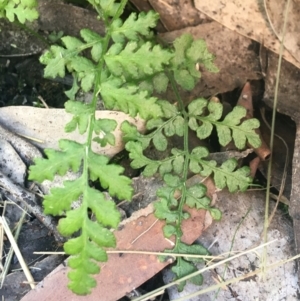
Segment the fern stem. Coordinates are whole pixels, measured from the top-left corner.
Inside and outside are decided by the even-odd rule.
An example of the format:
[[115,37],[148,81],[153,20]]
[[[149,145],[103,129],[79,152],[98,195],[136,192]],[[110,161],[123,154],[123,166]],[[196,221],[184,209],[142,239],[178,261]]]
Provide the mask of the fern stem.
[[[187,190],[186,184],[188,175],[189,158],[188,131],[188,120],[189,116],[185,110],[184,104],[180,96],[176,83],[172,74],[168,73],[168,76],[173,90],[175,94],[179,104],[179,112],[183,115],[184,119],[184,128],[183,135],[184,151],[183,149],[184,155],[184,164],[183,168],[182,177],[181,197],[178,206],[178,219],[176,223],[177,230],[175,246],[174,251],[181,241],[182,234],[181,227],[183,217],[182,213],[186,198]],[[179,257],[178,261],[182,260]],[[177,235],[180,233],[181,235]]]
[[179,93],[177,85],[173,76],[171,72],[171,71],[167,70],[166,73],[168,77],[172,88],[174,92],[179,105],[179,108],[180,112],[184,114],[185,113],[184,106],[183,102]]

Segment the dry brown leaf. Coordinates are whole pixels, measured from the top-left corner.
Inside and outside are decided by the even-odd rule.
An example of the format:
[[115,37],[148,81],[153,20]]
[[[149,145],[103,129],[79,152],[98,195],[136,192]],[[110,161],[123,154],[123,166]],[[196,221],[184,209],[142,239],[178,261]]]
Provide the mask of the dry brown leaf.
[[[9,130],[20,135],[23,135],[38,140],[30,140],[30,142],[41,148],[51,148],[58,149],[58,141],[61,139],[70,139],[82,143],[85,141],[85,135],[80,135],[77,131],[70,133],[65,133],[64,128],[67,122],[71,121],[72,115],[67,113],[64,109],[46,109],[22,106],[0,107],[0,123],[6,127]],[[121,133],[120,126],[123,121],[127,120],[136,125],[140,131],[144,129],[144,122],[138,118],[133,119],[124,113],[113,111],[96,111],[96,118],[109,118],[117,121],[118,125],[115,131],[116,142],[114,146],[109,145],[103,148],[97,143],[93,143],[93,151],[104,154],[108,156],[113,156],[122,150],[124,145],[121,140]]]
[[[102,300],[109,301],[115,301],[139,286],[167,266],[171,262],[160,262],[157,256],[153,255],[135,254],[123,254],[121,252],[117,254],[109,254],[108,262],[101,264],[101,273],[95,276],[98,285],[90,295],[84,297],[84,301],[90,301],[99,300],[100,295]],[[139,250],[156,252],[160,252],[167,248],[173,249],[173,244],[171,240],[165,238],[163,234],[163,228],[165,222],[157,219],[153,213],[154,207],[151,202],[147,207],[135,212],[130,218],[123,221],[120,225],[118,230],[114,232],[117,242],[116,250]],[[67,287],[68,280],[66,275],[68,268],[64,265],[60,265],[41,282],[37,285],[36,289],[29,292],[21,301],[42,300],[52,301],[62,300],[81,301],[82,297],[74,295]],[[181,223],[183,232],[182,241],[188,244],[192,244],[212,222],[210,214],[204,210],[191,209],[185,206],[185,210],[190,213],[190,218]],[[207,195],[212,198],[215,193],[215,187],[213,181],[208,177],[205,181],[207,188]],[[188,180],[188,186],[203,181],[202,177],[195,175]]]
[[[156,255],[130,254],[120,254],[109,254],[109,258],[108,262],[102,265],[101,273],[95,276],[98,285],[92,292],[92,294],[84,297],[85,301],[103,300],[108,301],[115,301],[131,291],[149,279],[171,262],[160,262]],[[117,250],[126,250],[162,251],[166,248],[172,248],[170,241],[165,239],[162,229],[164,225],[163,221],[154,222],[157,220],[153,213],[146,216],[141,216],[137,219],[125,224],[123,229],[115,232],[117,240]],[[41,300],[53,301],[62,300],[80,301],[83,297],[74,295],[67,287],[68,280],[66,274],[69,270],[65,265],[60,265],[39,284],[36,289],[31,291],[21,299],[22,301]],[[191,243],[201,235],[201,233],[208,225],[205,218],[206,214],[205,210],[198,210],[194,209],[189,211],[192,217],[186,221],[183,228],[186,243]],[[139,237],[136,241],[136,239],[139,235],[145,233]]]
[[[300,30],[300,20],[299,16],[300,10],[300,3],[296,1],[290,1],[288,13],[287,25],[285,34],[284,39],[284,45],[287,50],[291,53],[298,62],[300,62],[300,38],[299,34]],[[265,9],[272,29],[278,40],[282,40],[284,13],[285,15],[285,8],[287,1],[283,0],[269,1],[271,0],[265,0]]]
[[[235,0],[225,1],[217,0],[207,1],[195,0],[195,7],[200,11],[204,13],[214,20],[220,23],[228,28],[256,41],[263,44],[267,48],[279,54],[280,46],[280,42],[274,33],[268,21],[266,13],[264,9],[262,0]],[[283,57],[290,62],[299,68],[300,68],[300,61],[296,60],[292,54],[286,49],[284,50]],[[283,22],[281,18],[278,22]],[[286,45],[291,45],[288,41]],[[277,2],[276,0],[271,2]],[[284,2],[283,0],[279,2]]]

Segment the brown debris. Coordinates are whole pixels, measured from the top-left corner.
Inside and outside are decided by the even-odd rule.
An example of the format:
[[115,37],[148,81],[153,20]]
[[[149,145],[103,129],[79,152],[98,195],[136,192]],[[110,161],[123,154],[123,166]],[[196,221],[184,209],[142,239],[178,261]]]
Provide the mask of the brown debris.
[[[237,103],[237,105],[243,106],[247,111],[246,119],[254,118],[253,117],[253,109],[252,96],[251,87],[249,82],[247,82],[244,87],[242,91],[239,99]],[[264,140],[261,134],[260,129],[256,129],[255,131],[259,136],[261,140],[261,145],[259,148],[255,148],[254,150],[255,152],[262,161],[266,160],[270,158],[271,152],[270,148],[268,146]]]

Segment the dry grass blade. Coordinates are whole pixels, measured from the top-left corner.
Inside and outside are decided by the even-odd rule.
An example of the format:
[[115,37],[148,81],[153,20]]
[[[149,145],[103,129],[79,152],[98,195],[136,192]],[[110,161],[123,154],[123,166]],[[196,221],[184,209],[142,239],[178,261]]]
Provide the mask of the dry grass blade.
[[1,216],[0,219],[0,224],[2,225],[7,236],[15,253],[22,268],[26,277],[31,288],[34,289],[35,287],[35,285],[34,280],[30,272],[17,245],[15,240],[9,227],[4,217]]
[[[280,48],[278,64],[277,72],[276,77],[275,91],[273,109],[272,117],[271,132],[270,145],[271,154],[273,151],[274,143],[274,139],[275,125],[277,108],[278,98],[278,94],[280,77],[280,73],[281,67],[284,48],[284,39],[285,35],[288,16],[288,12],[291,0],[288,0],[285,7],[284,19],[282,40],[280,42]],[[265,244],[269,238],[267,236],[269,224],[269,212],[270,192],[271,182],[272,160],[272,155],[269,161],[267,175],[267,185],[266,198],[265,215],[264,228],[263,235]],[[262,266],[263,270],[266,269],[267,248],[265,246],[264,251],[262,258]],[[266,8],[265,6],[265,10],[267,10]]]
[[[223,256],[211,256],[207,255],[187,254],[172,253],[164,252],[156,252],[144,251],[124,250],[110,250],[106,252],[109,254],[137,254],[152,255],[163,256],[182,257],[199,258],[206,259],[204,260],[209,259],[213,261],[220,260],[224,258]],[[35,252],[32,254],[52,255],[65,255],[65,252],[56,252],[38,251],[40,252]]]
[[[276,195],[276,204],[269,218],[269,224],[270,224],[274,216],[277,209],[278,205],[282,198],[287,176],[287,170],[289,162],[289,148],[287,144],[284,139],[280,136],[276,134],[274,134],[275,136],[281,140],[285,147],[286,151],[285,163],[283,171],[283,174],[279,192],[277,197]],[[271,131],[271,128],[265,117],[264,110],[265,109],[261,109],[261,115],[264,122]]]
[[[0,288],[2,288],[6,276],[8,272],[13,255],[14,251],[13,248],[11,248],[8,253],[5,262],[5,266],[4,264],[3,270],[0,276],[1,282]],[[18,223],[16,231],[14,236],[15,242],[18,239],[23,222],[27,213],[28,212],[24,211],[23,210],[22,215]],[[1,224],[1,229],[3,229],[3,227]],[[3,241],[1,236],[1,242]]]
[[[222,289],[225,286],[236,283],[238,282],[254,276],[256,275],[263,274],[265,271],[261,269],[258,269],[254,271],[242,276],[228,280],[199,291],[195,293],[182,297],[184,298],[179,298],[172,301],[184,301],[188,299],[189,298],[195,297],[218,289]],[[283,261],[279,261],[272,264],[267,267],[266,266],[266,271],[268,271],[272,269],[299,258],[300,258],[300,254],[288,259]],[[139,299],[134,299],[134,301],[136,301]]]
[[[274,240],[258,246],[252,249],[247,250],[239,253],[235,255],[229,257],[218,262],[205,267],[187,276],[181,278],[157,289],[140,297],[134,299],[134,301],[139,301],[148,300],[152,298],[157,292],[161,292],[161,290],[163,290],[180,283],[180,282],[191,279],[192,278],[197,275],[201,274],[206,271],[215,269],[215,268],[232,260],[239,257],[252,252],[256,252],[257,250],[267,246],[275,242],[277,240]],[[220,284],[222,285],[217,285],[213,290],[217,289],[215,288],[220,288],[224,283]]]

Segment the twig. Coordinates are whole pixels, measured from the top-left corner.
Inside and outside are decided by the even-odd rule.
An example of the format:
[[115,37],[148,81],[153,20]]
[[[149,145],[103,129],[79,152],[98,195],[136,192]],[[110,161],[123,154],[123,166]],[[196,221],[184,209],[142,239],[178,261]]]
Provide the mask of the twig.
[[49,107],[43,98],[39,95],[38,98],[43,104],[46,109],[49,109]]

